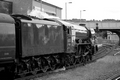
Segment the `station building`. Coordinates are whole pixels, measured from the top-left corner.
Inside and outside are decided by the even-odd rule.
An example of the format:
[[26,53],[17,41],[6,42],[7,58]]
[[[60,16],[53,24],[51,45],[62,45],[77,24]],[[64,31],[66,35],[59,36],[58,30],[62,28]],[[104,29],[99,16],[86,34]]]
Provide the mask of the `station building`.
[[39,0],[1,0],[0,3],[0,13],[15,14],[25,14],[25,15],[31,12],[33,9],[47,13],[47,14],[61,18],[61,14],[62,8],[52,4]]

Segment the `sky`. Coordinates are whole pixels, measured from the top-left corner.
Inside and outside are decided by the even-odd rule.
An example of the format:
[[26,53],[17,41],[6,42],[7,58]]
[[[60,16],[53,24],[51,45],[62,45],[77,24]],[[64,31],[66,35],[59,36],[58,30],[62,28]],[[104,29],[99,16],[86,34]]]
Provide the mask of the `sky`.
[[[67,3],[67,15],[67,19],[81,19],[79,18],[83,19],[90,20],[96,19],[95,20],[112,19],[120,20],[120,0],[44,0],[42,1],[48,2],[52,4],[62,8],[62,19],[65,19],[66,18],[65,15],[65,3]],[[71,4],[68,2],[72,2]],[[81,14],[80,13],[81,10]],[[81,17],[79,16],[81,15]],[[86,11],[83,11],[84,10]]]

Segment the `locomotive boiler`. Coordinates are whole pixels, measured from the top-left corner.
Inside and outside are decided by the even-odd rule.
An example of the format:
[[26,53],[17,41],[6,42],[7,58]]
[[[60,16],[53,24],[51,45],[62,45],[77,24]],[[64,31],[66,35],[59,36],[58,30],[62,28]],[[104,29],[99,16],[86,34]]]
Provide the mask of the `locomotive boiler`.
[[56,19],[39,19],[35,17],[24,15],[9,15],[1,13],[0,14],[0,68],[1,76],[4,72],[5,73],[4,75],[10,74],[12,76],[8,76],[12,78],[20,77],[24,76],[28,74],[36,74],[40,72],[46,72],[48,71],[57,69],[64,66],[66,67],[71,66],[73,66],[77,64],[83,64],[92,59],[93,47],[90,38],[91,34],[89,30],[86,27],[82,26],[75,25],[65,21]]

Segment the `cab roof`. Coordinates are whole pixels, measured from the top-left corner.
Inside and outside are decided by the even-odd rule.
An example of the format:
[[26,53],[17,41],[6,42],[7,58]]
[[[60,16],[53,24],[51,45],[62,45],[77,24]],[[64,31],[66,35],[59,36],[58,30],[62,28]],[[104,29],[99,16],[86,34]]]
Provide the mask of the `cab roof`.
[[80,26],[72,23],[61,20],[59,20],[60,22],[66,26],[70,27],[70,25],[72,29],[76,29],[86,31],[86,28],[84,26]]
[[21,22],[32,23],[42,24],[45,25],[43,24],[51,25],[62,26],[58,23],[53,21],[41,20],[27,20],[21,19]]
[[9,15],[8,14],[0,13],[0,23],[15,23],[14,19]]
[[71,27],[73,29],[86,30],[86,28],[84,26],[80,26],[66,21],[64,21],[60,19],[53,19],[56,20],[60,22],[64,25],[68,27]]

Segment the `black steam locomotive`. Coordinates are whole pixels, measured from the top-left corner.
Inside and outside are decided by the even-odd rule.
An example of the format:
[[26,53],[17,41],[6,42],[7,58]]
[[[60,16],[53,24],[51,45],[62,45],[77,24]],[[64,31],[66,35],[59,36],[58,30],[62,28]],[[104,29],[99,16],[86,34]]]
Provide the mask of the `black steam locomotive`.
[[65,66],[65,67],[77,65],[75,64],[83,64],[90,60],[92,60],[92,57],[94,53],[94,47],[92,43],[91,42],[91,32],[86,27],[82,26],[75,25],[58,19],[39,19],[31,16],[17,15],[9,15],[0,13],[0,72],[1,72],[0,77],[2,77],[1,75],[4,74],[8,74],[12,76],[13,78],[16,76],[24,76],[29,73],[34,74],[35,74],[41,71],[46,72],[50,70],[54,70],[61,67]]

